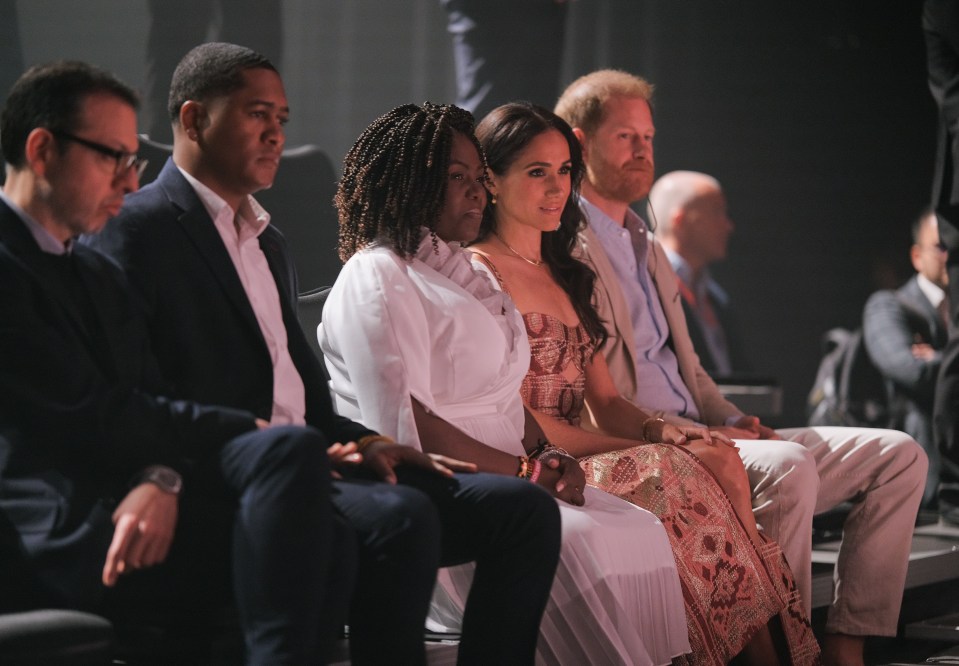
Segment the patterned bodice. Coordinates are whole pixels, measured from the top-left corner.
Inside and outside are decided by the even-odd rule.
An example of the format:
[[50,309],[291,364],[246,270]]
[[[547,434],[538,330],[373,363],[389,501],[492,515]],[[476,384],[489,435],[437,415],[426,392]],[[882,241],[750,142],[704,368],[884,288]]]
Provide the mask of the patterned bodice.
[[523,315],[531,350],[530,368],[521,386],[521,394],[530,407],[548,415],[564,420],[573,425],[578,425],[584,404],[585,384],[584,370],[594,351],[594,344],[581,323],[574,327],[570,327],[556,317],[540,313],[528,313]]

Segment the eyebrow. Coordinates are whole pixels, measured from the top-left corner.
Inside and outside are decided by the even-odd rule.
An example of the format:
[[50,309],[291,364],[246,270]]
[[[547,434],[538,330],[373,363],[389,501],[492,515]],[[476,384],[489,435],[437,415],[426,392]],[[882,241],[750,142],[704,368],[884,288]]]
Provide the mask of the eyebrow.
[[288,106],[277,107],[277,104],[273,102],[265,100],[257,99],[247,101],[246,105],[247,107],[256,106],[265,106],[274,109],[278,108],[279,112],[284,112],[288,114],[290,110]]
[[[450,162],[450,166],[459,165],[467,169],[471,168],[470,165],[460,160],[451,157]],[[482,168],[481,166],[476,168]]]
[[[523,167],[524,169],[536,166],[547,167],[553,166],[551,162],[534,161],[527,164]],[[572,161],[571,159],[560,162],[560,166],[567,165],[571,165]]]

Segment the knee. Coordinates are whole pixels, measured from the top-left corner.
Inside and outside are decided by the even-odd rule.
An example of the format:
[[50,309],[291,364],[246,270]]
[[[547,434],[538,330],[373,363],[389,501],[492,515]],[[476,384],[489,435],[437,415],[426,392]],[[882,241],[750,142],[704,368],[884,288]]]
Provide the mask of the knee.
[[263,431],[264,435],[264,443],[258,466],[264,471],[275,469],[293,470],[310,476],[327,475],[329,466],[326,451],[328,445],[325,436],[314,428],[295,426],[276,426]]
[[561,538],[561,520],[558,503],[551,495],[538,485],[507,477],[501,479],[503,487],[501,494],[505,506],[509,507],[510,512],[522,517],[523,524],[520,528],[520,532],[540,544],[545,551],[553,550],[553,543],[557,549]]
[[367,498],[369,511],[373,512],[374,518],[370,521],[371,529],[362,537],[376,557],[385,556],[411,565],[417,561],[433,568],[438,566],[441,543],[441,522],[436,506],[428,496],[414,488],[400,485],[375,484]]
[[760,468],[767,481],[764,485],[764,493],[775,494],[778,502],[782,502],[787,506],[806,505],[812,512],[816,504],[820,483],[815,457],[805,446],[789,441],[775,440],[761,443],[764,448],[762,461],[755,466]]
[[889,430],[884,432],[882,437],[884,444],[881,456],[887,460],[886,467],[914,481],[917,486],[924,486],[929,464],[928,457],[925,451],[917,441],[905,433],[898,431]]

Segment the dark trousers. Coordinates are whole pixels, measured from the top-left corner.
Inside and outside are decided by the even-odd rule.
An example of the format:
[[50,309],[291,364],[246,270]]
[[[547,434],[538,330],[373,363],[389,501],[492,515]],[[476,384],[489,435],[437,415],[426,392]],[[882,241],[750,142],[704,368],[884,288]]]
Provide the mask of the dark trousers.
[[247,433],[228,442],[211,468],[191,479],[181,496],[178,526],[171,551],[164,565],[122,576],[116,590],[108,597],[109,607],[117,614],[126,612],[132,602],[200,627],[211,620],[205,614],[233,598],[236,602],[249,664],[292,664],[323,663],[346,619],[350,591],[355,574],[355,539],[350,527],[337,515],[330,500],[331,484],[325,437],[313,428],[282,426]]
[[[558,560],[561,532],[557,503],[540,487],[518,479],[492,474],[461,474],[449,479],[415,468],[398,469],[400,484],[391,491],[408,499],[416,495],[427,499],[435,512],[442,536],[438,552],[409,554],[425,561],[415,565],[409,557],[384,558],[379,545],[361,556],[361,569],[351,613],[351,631],[362,629],[363,641],[351,642],[352,663],[423,663],[422,633],[436,572],[434,567],[426,593],[394,589],[398,578],[409,577],[411,581],[427,577],[428,566],[477,562],[474,580],[465,609],[459,653],[459,664],[533,664],[540,620],[548,598]],[[375,517],[374,506],[383,504],[381,484],[371,484],[366,494],[350,488],[334,495],[334,502],[361,537],[361,554],[367,547],[366,542],[381,543],[382,534],[366,527]],[[418,635],[420,644],[416,647],[397,636],[400,630]],[[406,597],[405,613],[397,610],[397,596]],[[398,655],[397,645],[409,645],[408,650]],[[386,639],[393,643],[387,650]]]

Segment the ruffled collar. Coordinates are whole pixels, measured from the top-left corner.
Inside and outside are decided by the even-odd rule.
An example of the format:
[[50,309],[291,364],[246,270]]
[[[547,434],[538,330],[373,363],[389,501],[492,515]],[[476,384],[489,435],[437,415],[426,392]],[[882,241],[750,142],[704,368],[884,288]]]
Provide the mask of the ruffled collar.
[[518,353],[517,341],[526,337],[526,332],[521,318],[511,298],[504,292],[496,288],[486,274],[473,267],[470,253],[462,248],[459,242],[446,243],[437,237],[435,247],[433,241],[433,235],[424,227],[421,241],[414,256],[433,270],[453,282],[476,298],[496,320],[506,337],[513,357]]

